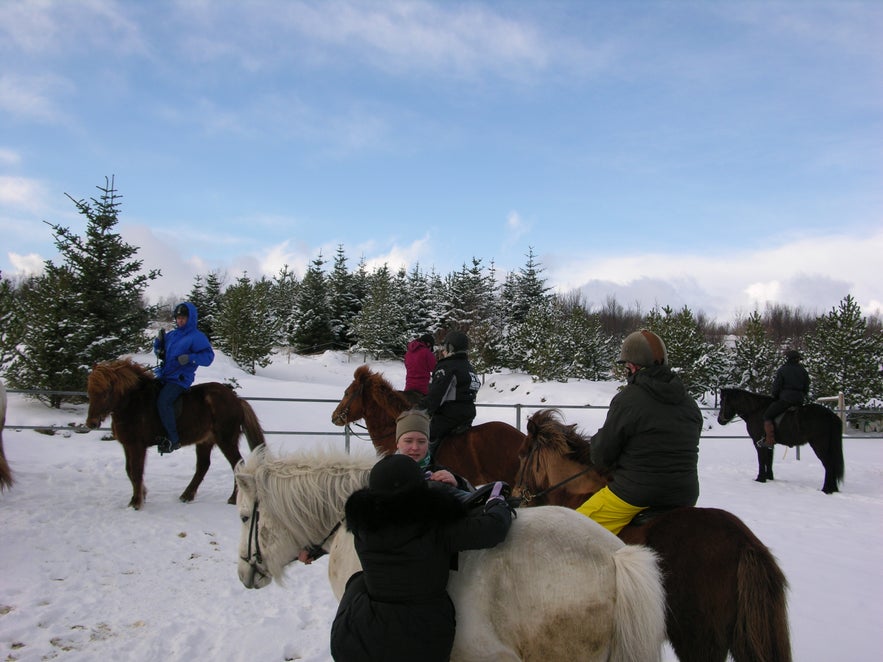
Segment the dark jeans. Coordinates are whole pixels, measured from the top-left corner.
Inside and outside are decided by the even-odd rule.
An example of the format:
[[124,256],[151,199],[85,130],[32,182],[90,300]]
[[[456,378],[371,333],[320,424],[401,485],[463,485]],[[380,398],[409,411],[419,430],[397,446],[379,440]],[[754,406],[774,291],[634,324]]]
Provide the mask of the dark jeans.
[[776,400],[770,404],[765,411],[764,418],[766,420],[772,421],[791,407],[800,405],[799,403],[795,403],[784,400]]
[[178,384],[171,382],[165,382],[162,387],[157,397],[157,410],[160,418],[166,430],[168,439],[175,444],[179,442],[179,437],[177,429],[174,407],[174,403],[186,389]]

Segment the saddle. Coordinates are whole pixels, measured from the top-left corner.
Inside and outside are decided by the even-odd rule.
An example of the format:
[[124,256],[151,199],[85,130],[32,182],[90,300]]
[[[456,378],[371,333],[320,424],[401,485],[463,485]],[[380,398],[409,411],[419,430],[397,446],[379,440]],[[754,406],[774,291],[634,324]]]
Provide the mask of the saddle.
[[670,507],[654,507],[643,510],[634,516],[627,526],[634,526],[639,527],[647,524],[656,517],[679,507],[681,506],[672,506]]

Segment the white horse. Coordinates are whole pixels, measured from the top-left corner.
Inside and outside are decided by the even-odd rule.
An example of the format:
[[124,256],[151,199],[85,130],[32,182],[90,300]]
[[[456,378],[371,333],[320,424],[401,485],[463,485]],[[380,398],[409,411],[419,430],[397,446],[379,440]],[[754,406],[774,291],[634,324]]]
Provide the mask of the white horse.
[[[448,589],[457,611],[457,627],[451,660],[462,661],[564,660],[649,662],[660,659],[665,632],[664,595],[654,553],[645,547],[627,546],[605,529],[571,509],[550,506],[520,510],[506,540],[495,548],[459,553],[459,569],[451,573]],[[285,566],[297,558],[299,550],[317,544],[330,551],[329,578],[336,597],[340,599],[347,579],[360,568],[352,537],[341,523],[347,496],[365,484],[376,457],[327,450],[275,459],[263,445],[235,468],[242,529],[238,570],[241,582],[248,588],[262,588],[274,579],[281,584]]]
[[10,469],[5,456],[3,448],[2,432],[5,425],[5,420],[7,405],[7,397],[5,387],[2,381],[0,381],[0,491],[10,488],[14,481]]

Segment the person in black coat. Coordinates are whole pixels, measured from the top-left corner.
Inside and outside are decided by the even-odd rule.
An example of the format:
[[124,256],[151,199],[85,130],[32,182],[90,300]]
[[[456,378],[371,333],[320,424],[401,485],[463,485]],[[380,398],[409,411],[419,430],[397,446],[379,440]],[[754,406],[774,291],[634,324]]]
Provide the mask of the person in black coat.
[[350,495],[345,507],[346,526],[354,535],[355,548],[363,569],[349,579],[331,628],[331,654],[337,662],[381,661],[386,662],[441,662],[449,659],[455,632],[455,608],[447,592],[448,575],[457,551],[491,548],[504,540],[510,527],[512,514],[502,495],[493,495],[481,510],[472,512],[448,490],[430,488],[423,471],[413,460],[404,455],[392,455],[380,459],[370,473],[369,486]]
[[800,364],[801,354],[796,350],[791,349],[785,353],[785,363],[778,369],[774,378],[771,393],[774,400],[766,409],[764,415],[764,426],[765,438],[763,442],[757,444],[771,449],[775,443],[775,430],[774,419],[791,407],[804,404],[809,392],[810,378],[805,368]]
[[467,356],[469,341],[467,336],[459,331],[449,331],[445,337],[442,352],[443,356],[438,362],[431,378],[428,393],[423,403],[431,418],[429,455],[434,458],[437,454],[441,439],[447,435],[468,430],[476,415],[475,400],[481,383]]
[[645,329],[628,335],[623,343],[619,360],[628,370],[627,384],[612,400],[603,426],[591,439],[591,458],[594,465],[603,471],[612,471],[613,480],[576,509],[616,534],[639,512],[648,508],[666,508],[695,505],[699,494],[698,467],[698,450],[703,421],[699,407],[687,391],[680,377],[671,370],[664,343],[660,337]]

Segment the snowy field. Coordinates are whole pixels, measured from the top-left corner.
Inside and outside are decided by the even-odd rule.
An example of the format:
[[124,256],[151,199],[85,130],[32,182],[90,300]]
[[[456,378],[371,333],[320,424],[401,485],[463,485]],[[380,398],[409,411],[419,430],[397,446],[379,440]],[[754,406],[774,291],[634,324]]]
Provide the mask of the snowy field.
[[[131,492],[119,443],[102,439],[106,431],[47,435],[15,426],[82,424],[86,406],[55,411],[11,393],[3,444],[18,483],[0,495],[0,652],[2,660],[157,660],[329,661],[328,636],[336,605],[326,579],[327,557],[310,566],[290,565],[286,585],[247,591],[238,580],[236,566],[240,527],[235,507],[225,503],[233,486],[232,472],[219,452],[194,502],[182,505],[177,498],[191,478],[195,459],[192,447],[161,457],[151,450],[145,472],[149,491],[143,511],[127,509]],[[820,491],[824,469],[807,447],[798,461],[793,450],[776,449],[776,482],[756,484],[756,457],[741,420],[721,429],[707,410],[707,435],[739,435],[733,439],[703,439],[700,455],[701,506],[721,507],[738,515],[774,551],[791,585],[789,604],[794,659],[798,662],[870,662],[880,660],[883,636],[883,440],[846,438],[846,479],[839,494],[827,496]],[[337,353],[316,357],[280,357],[256,376],[246,375],[221,354],[212,367],[199,369],[199,381],[236,379],[244,397],[283,397],[339,400],[360,361]],[[557,405],[606,405],[618,384],[584,382],[534,384],[523,375],[491,375],[479,394],[479,403],[523,404],[534,408]],[[329,423],[334,403],[278,403],[253,402],[265,430],[340,431]],[[342,437],[270,435],[268,445],[283,453],[308,444],[343,444]],[[565,418],[592,432],[603,422],[604,410],[566,410]],[[515,419],[512,409],[480,408],[478,421]],[[405,373],[400,363],[375,364],[399,388]],[[676,660],[667,648],[665,660]]]

